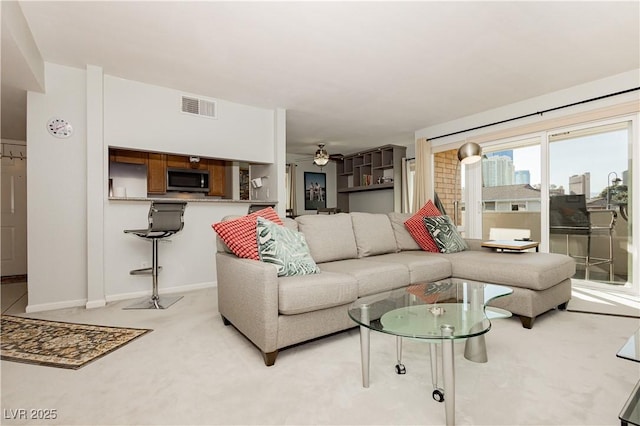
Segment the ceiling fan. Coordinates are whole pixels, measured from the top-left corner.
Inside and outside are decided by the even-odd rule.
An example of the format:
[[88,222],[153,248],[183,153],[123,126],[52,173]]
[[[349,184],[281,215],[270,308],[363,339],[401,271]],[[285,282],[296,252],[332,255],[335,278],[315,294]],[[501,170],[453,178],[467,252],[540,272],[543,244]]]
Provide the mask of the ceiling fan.
[[318,149],[315,153],[313,160],[314,164],[321,168],[326,165],[330,161],[338,161],[343,159],[345,157],[341,154],[334,154],[330,155],[325,148],[325,144],[322,143],[318,144]]

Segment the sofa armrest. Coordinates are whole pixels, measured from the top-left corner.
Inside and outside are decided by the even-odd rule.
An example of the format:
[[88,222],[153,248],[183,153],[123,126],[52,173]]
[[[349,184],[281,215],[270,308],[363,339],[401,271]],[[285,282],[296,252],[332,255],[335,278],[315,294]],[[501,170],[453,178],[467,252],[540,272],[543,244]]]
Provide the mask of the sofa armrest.
[[216,257],[217,283],[218,295],[218,309],[221,315],[231,323],[265,353],[272,352],[277,349],[278,315],[279,309],[277,268],[273,265],[254,260],[239,258],[232,254],[217,252]]

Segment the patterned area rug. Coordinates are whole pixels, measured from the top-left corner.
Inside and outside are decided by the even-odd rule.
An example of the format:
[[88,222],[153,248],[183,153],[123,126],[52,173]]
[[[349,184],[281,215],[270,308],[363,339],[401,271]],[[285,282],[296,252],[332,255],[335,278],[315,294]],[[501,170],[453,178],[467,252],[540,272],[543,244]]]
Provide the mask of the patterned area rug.
[[3,315],[1,315],[1,359],[11,361],[70,369],[78,369],[99,358],[121,347],[152,330],[99,326],[42,320]]

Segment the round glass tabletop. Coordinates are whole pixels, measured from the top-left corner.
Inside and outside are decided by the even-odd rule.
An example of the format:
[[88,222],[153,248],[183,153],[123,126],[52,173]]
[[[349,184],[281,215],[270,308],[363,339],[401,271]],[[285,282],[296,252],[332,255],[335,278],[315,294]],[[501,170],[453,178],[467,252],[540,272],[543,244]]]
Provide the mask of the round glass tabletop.
[[[358,324],[377,331],[398,336],[421,339],[468,338],[486,333],[491,327],[490,319],[508,317],[512,314],[502,309],[485,306],[489,301],[512,293],[513,289],[503,286],[458,279],[449,279],[435,282],[417,284],[378,294],[361,298],[354,302],[349,309],[349,316]],[[443,337],[442,330],[443,326],[453,330],[453,335]]]

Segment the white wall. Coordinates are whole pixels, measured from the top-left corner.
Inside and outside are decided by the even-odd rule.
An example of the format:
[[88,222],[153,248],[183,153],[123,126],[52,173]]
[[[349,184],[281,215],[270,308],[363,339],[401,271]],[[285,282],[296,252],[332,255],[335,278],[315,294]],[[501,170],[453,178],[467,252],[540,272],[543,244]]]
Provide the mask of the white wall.
[[[27,172],[28,176],[27,189],[28,253],[29,307],[45,304],[52,308],[81,305],[87,296],[86,190],[86,78],[83,70],[46,63],[45,70],[47,94],[28,92],[27,129]],[[46,123],[52,117],[64,118],[72,124],[74,131],[72,136],[66,139],[60,139],[48,134]]]
[[300,160],[295,162],[296,166],[296,185],[297,215],[313,214],[317,214],[317,210],[305,210],[305,204],[304,199],[305,195],[304,178],[304,172],[326,173],[326,206],[329,208],[337,206],[337,193],[336,170],[336,166],[334,162],[330,161],[322,170],[314,164],[312,160]]
[[[107,145],[142,150],[195,155],[222,159],[268,163],[274,162],[275,112],[271,110],[253,107],[217,99],[212,99],[179,91],[105,75],[104,80],[104,140]],[[217,102],[217,119],[194,115],[181,112],[181,95],[186,95]]]
[[[215,233],[211,227],[213,223],[219,222],[225,215],[242,215],[247,213],[248,204],[227,202],[192,202],[187,205],[184,218],[185,224],[184,229],[170,238],[170,242],[160,242],[158,250],[159,261],[163,268],[159,276],[159,285],[160,293],[186,291],[215,285],[216,279],[215,256]],[[143,229],[147,227],[147,216],[149,209],[149,202],[139,201],[120,201],[112,200],[107,202],[105,213],[105,253],[104,257],[105,273],[105,300],[110,301],[142,296],[151,293],[151,276],[133,276],[129,274],[130,270],[151,266],[151,242],[122,232],[126,229]]]
[[[415,139],[426,138],[431,138],[483,125],[562,106],[633,88],[640,87],[640,69],[637,69],[541,96],[501,107],[441,124],[420,129],[415,132]],[[432,140],[432,148],[450,143],[461,142],[475,135],[486,134],[542,121],[557,117],[561,117],[608,106],[639,99],[639,91],[629,93],[550,112],[494,126],[443,138]]]
[[[151,261],[150,243],[124,234],[123,229],[146,227],[149,201],[109,201],[108,196],[108,145],[170,152],[191,153],[210,157],[237,158],[243,161],[284,161],[284,113],[250,107],[219,101],[220,113],[218,120],[187,116],[179,112],[179,96],[182,92],[104,76],[100,67],[90,66],[83,70],[47,63],[45,69],[47,93],[29,92],[27,109],[28,201],[28,312],[77,306],[98,307],[109,301],[149,294],[151,290],[151,277],[129,276],[129,270],[140,268],[142,263]],[[159,255],[163,270],[160,277],[160,292],[187,290],[215,284],[215,235],[211,225],[229,214],[246,214],[247,203],[219,202],[192,202],[187,206],[184,230],[173,238],[173,244],[160,244]],[[45,123],[53,116],[69,120],[75,129],[69,139],[58,139],[48,134]],[[149,120],[162,116],[168,120],[159,126]],[[105,91],[99,90],[105,81]],[[172,107],[176,101],[178,113]]]
[[383,190],[378,190],[358,192],[353,192],[349,194],[349,212],[384,213],[394,212],[394,189],[381,189]]

